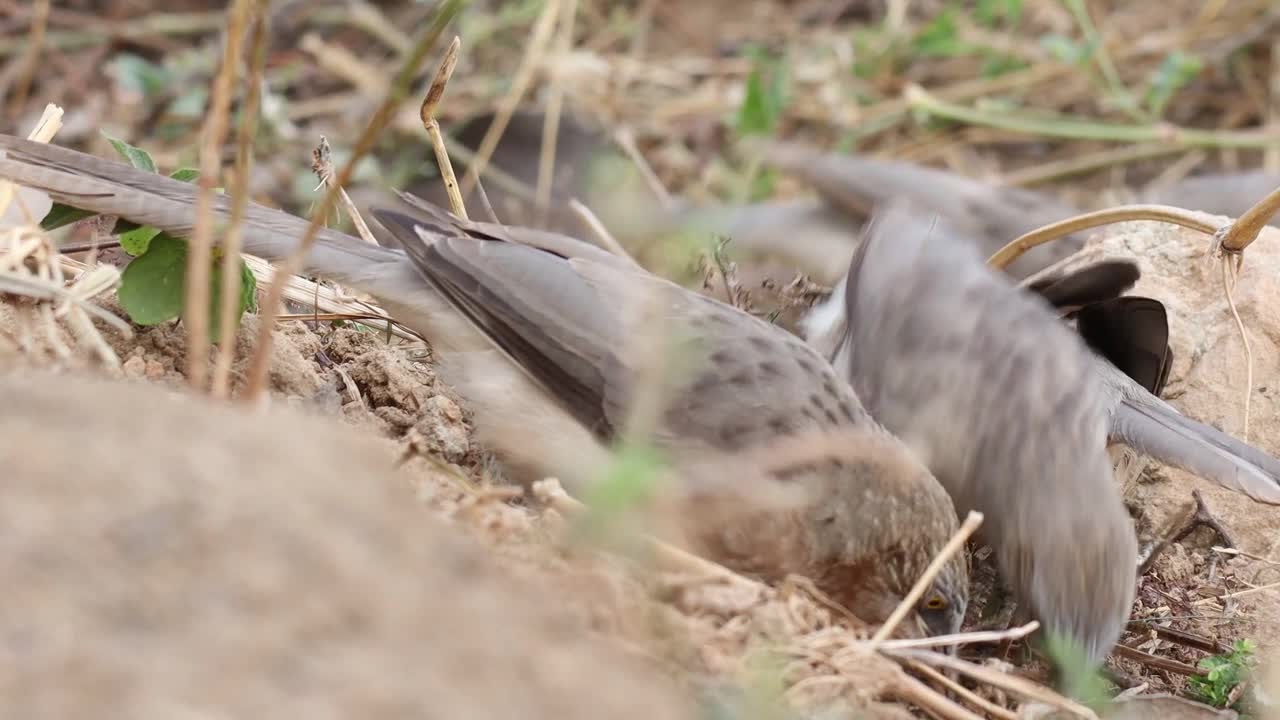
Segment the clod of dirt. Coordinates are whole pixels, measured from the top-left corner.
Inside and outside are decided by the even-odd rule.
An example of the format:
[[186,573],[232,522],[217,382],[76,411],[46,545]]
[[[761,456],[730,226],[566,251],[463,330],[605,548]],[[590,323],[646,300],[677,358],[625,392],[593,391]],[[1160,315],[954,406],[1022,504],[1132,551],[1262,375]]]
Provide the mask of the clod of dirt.
[[692,718],[691,705],[664,677],[592,635],[550,596],[497,571],[491,558],[458,529],[448,530],[392,471],[394,458],[383,442],[360,438],[348,427],[292,412],[255,414],[141,383],[108,382],[43,373],[12,372],[0,381],[0,466],[5,467],[0,495],[0,585],[6,589],[0,629],[0,716],[13,717],[169,718],[183,716],[231,717],[652,718]]
[[351,329],[340,329],[333,333],[325,350],[330,359],[342,365],[368,404],[368,409],[384,422],[389,433],[399,437],[414,428],[426,439],[429,450],[450,462],[462,463],[471,452],[469,425],[462,409],[456,401],[447,395],[430,365],[410,359],[402,348],[388,347],[380,336]]

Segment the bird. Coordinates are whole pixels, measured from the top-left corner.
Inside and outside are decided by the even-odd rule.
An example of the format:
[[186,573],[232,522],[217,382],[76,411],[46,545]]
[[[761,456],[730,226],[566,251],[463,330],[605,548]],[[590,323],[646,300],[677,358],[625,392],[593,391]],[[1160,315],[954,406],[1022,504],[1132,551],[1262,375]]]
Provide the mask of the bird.
[[[908,448],[871,418],[851,388],[815,350],[799,338],[758,318],[646,272],[632,261],[558,233],[461,219],[404,195],[402,207],[373,212],[401,247],[375,245],[323,228],[305,259],[306,271],[370,293],[396,318],[429,340],[443,376],[469,404],[480,439],[520,476],[561,478],[571,489],[588,486],[610,462],[609,446],[618,442],[650,390],[639,382],[648,366],[625,343],[652,340],[645,317],[670,331],[674,349],[701,361],[666,387],[672,402],[656,416],[647,438],[677,466],[697,467],[770,439],[826,430],[844,430],[862,450],[856,457],[811,462],[776,474],[779,483],[800,493],[802,501],[745,524],[696,528],[691,537],[730,566],[773,580],[800,573],[866,623],[884,622],[957,529],[956,511],[948,495]],[[58,202],[187,236],[193,227],[195,190],[192,185],[68,149],[0,135],[0,177],[46,193]],[[959,553],[950,559],[920,598],[903,633],[940,634],[958,630],[968,603],[967,560]],[[275,261],[292,254],[309,223],[277,210],[250,203],[241,228],[244,252]],[[214,206],[220,217],[229,214],[229,198],[218,196]],[[751,489],[727,482],[735,497]]]
[[1118,640],[1129,615],[1135,591],[1137,542],[1133,525],[1117,489],[1106,447],[1107,410],[1102,386],[1096,381],[1094,357],[1080,337],[1062,322],[1047,303],[987,266],[972,244],[951,236],[909,200],[894,200],[877,208],[840,286],[806,330],[811,341],[851,383],[872,416],[911,447],[945,487],[960,513],[978,509],[985,518],[979,537],[993,548],[1000,573],[1020,606],[1041,622],[1042,636],[1061,635],[1075,642],[1093,663],[1101,662]]
[[[639,245],[654,235],[688,227],[733,238],[733,248],[756,257],[783,257],[820,282],[834,284],[856,249],[856,239],[875,206],[894,198],[909,199],[923,210],[937,215],[939,224],[952,237],[963,238],[988,256],[1026,232],[1081,214],[1088,210],[1039,190],[986,182],[946,170],[860,153],[827,152],[797,141],[751,138],[741,144],[745,156],[757,158],[762,165],[803,183],[814,195],[739,204],[697,206],[682,202],[665,212],[627,218],[629,223],[619,224],[621,241]],[[1212,173],[1186,178],[1166,186],[1145,188],[1135,193],[1138,202],[1167,204],[1235,218],[1280,184],[1280,174],[1256,171],[1240,173]],[[1031,249],[1004,269],[1013,279],[1024,280],[1081,250],[1088,234],[1080,231]]]

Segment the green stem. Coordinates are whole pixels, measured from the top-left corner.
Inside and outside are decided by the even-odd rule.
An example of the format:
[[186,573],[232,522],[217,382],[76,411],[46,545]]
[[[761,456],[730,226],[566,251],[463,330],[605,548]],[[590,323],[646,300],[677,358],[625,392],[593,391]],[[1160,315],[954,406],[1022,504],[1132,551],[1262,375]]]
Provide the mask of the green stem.
[[1007,112],[993,113],[940,101],[917,86],[910,86],[905,94],[912,109],[954,121],[1044,137],[1070,139],[1137,143],[1160,142],[1186,147],[1256,149],[1280,144],[1280,133],[1273,131],[1216,131],[1182,127],[1164,123],[1145,125],[1130,125],[1082,120],[1070,117],[1054,118],[1037,118],[1015,115]]

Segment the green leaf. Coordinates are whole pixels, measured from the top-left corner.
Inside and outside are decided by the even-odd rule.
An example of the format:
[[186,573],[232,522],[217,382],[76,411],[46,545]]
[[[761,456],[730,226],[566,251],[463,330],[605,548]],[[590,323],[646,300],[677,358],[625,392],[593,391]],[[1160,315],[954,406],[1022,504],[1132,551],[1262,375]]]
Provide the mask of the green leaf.
[[[214,253],[210,277],[210,310],[209,333],[211,343],[220,343],[220,334],[222,265],[220,253]],[[239,323],[245,311],[253,308],[255,304],[256,278],[245,262],[241,259],[240,266],[240,282],[239,301],[237,305],[235,327],[239,327]]]
[[631,509],[651,498],[661,466],[661,460],[657,452],[647,445],[624,444],[618,451],[613,466],[603,479],[589,488],[585,500],[593,510],[607,514],[617,513]]
[[1022,0],[978,0],[975,10],[975,15],[979,22],[988,27],[995,27],[1001,19],[1005,20],[1010,27],[1016,27],[1021,21],[1023,6]]
[[789,78],[785,65],[780,61],[771,59],[761,53],[756,53],[752,69],[747,79],[744,98],[737,116],[737,130],[740,135],[772,134],[783,114],[789,98],[787,90]]
[[757,202],[771,197],[774,191],[778,175],[774,168],[762,167],[750,180],[749,197],[752,202]]
[[187,248],[186,243],[165,233],[161,233],[152,238],[146,252],[133,259],[123,271],[117,297],[132,321],[140,325],[154,325],[177,318],[183,310]]
[[[130,223],[131,229],[122,223],[117,225],[115,231],[118,236],[122,248],[129,254],[135,257],[146,253],[150,243],[155,236],[160,233],[159,229],[149,226],[137,226]],[[169,177],[185,182],[190,182],[199,177],[199,170],[188,168],[181,168],[171,173]]]
[[1058,61],[1070,65],[1084,65],[1092,55],[1093,47],[1087,43],[1081,43],[1061,35],[1055,34],[1048,34],[1040,38],[1040,45]]
[[933,20],[916,34],[912,41],[912,46],[917,54],[926,57],[954,57],[967,55],[973,53],[973,47],[960,38],[954,8],[949,7],[937,13]]
[[100,132],[121,156],[133,167],[155,173],[157,168],[150,154],[143,150],[111,136],[104,131]]
[[1198,57],[1175,50],[1165,57],[1161,64],[1150,76],[1144,101],[1148,109],[1157,116],[1162,115],[1168,104],[1177,93],[1197,77],[1203,69],[1204,62]]
[[130,255],[136,257],[146,253],[152,240],[160,233],[159,229],[149,226],[143,226],[129,231],[120,233],[118,237],[122,249]]
[[126,89],[141,93],[144,97],[152,98],[164,92],[174,79],[172,74],[166,69],[139,56],[127,53],[120,53],[111,63],[111,68],[118,83]]
[[[122,274],[121,283],[117,296],[132,321],[140,325],[153,325],[185,316],[185,276],[187,264],[187,243],[161,231],[153,237],[146,251],[131,261]],[[218,342],[220,332],[221,258],[216,251],[211,261],[210,284],[209,333],[211,342]],[[239,272],[241,279],[237,312],[237,326],[244,313],[255,308],[256,279],[248,265],[241,259]]]
[[981,70],[982,77],[996,77],[1014,71],[1028,67],[1029,63],[1015,56],[996,53],[991,53],[984,58]]
[[41,222],[42,230],[49,231],[95,216],[99,213],[74,208],[70,206],[54,202],[50,210]]

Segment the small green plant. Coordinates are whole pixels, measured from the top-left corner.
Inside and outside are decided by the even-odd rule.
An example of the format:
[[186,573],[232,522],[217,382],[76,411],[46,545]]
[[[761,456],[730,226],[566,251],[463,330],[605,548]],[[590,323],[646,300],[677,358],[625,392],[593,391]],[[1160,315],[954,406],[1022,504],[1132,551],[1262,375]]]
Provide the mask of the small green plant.
[[1110,701],[1107,682],[1102,676],[1097,665],[1090,662],[1084,649],[1078,642],[1066,635],[1058,633],[1046,632],[1043,642],[1043,649],[1055,673],[1055,685],[1061,693],[1095,709],[1104,705]]
[[1199,667],[1208,673],[1203,676],[1188,678],[1188,686],[1191,692],[1205,702],[1217,707],[1226,707],[1232,692],[1240,683],[1246,680],[1255,662],[1256,644],[1253,640],[1237,640],[1230,651],[1224,654],[1207,657],[1200,661]]
[[[949,6],[936,14],[930,23],[917,32],[912,41],[911,48],[916,56],[939,58],[974,57],[981,61],[981,74],[986,77],[993,77],[1026,67],[1028,63],[1022,59],[983,44],[966,39],[961,33],[960,10],[954,6]],[[1002,23],[1014,28],[1021,19],[1021,3],[1014,0],[990,0],[979,3],[975,11],[978,24],[993,28]]]
[[1162,63],[1151,75],[1144,98],[1144,103],[1153,116],[1159,117],[1163,115],[1168,104],[1177,93],[1195,79],[1204,68],[1203,60],[1195,56],[1175,50],[1165,57]]
[[752,69],[747,78],[744,97],[736,117],[736,130],[740,136],[757,135],[770,135],[775,132],[790,100],[790,71],[785,59],[773,57],[758,49],[753,49],[750,53],[753,62]]
[[[123,272],[117,298],[132,321],[140,325],[154,325],[184,316],[187,243],[153,227],[118,221],[113,231],[119,238],[122,249],[133,257]],[[220,329],[221,251],[215,247],[211,262],[210,324],[209,328],[211,342],[218,342]],[[146,151],[103,133],[112,146],[133,167],[150,172],[158,172],[154,160]],[[44,229],[50,230],[93,216],[97,214],[56,203],[41,223]],[[241,286],[238,311],[240,315],[254,308],[256,278],[242,259],[240,264]],[[196,170],[183,168],[169,176],[187,183],[199,177]]]

